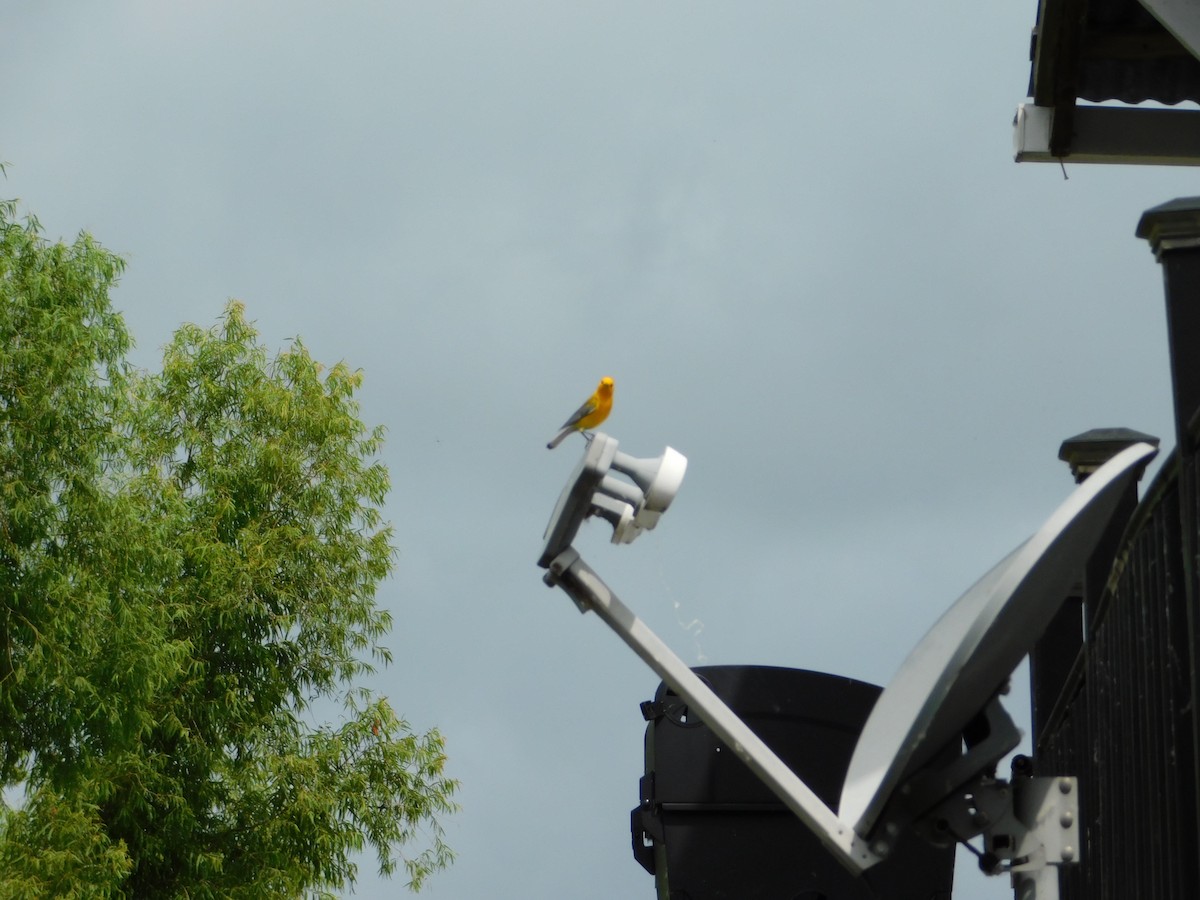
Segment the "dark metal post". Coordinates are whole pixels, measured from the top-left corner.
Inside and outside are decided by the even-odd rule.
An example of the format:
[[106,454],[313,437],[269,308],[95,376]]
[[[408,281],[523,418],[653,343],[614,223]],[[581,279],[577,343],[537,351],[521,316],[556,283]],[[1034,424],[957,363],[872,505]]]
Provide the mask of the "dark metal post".
[[[1137,488],[1134,482],[1122,498],[1096,548],[1055,618],[1030,654],[1030,679],[1035,773],[1042,775],[1070,772],[1080,778],[1080,822],[1091,822],[1100,806],[1095,802],[1097,787],[1088,736],[1091,716],[1086,679],[1087,657],[1084,628],[1093,624],[1099,614],[1099,603],[1120,537],[1137,504]],[[1076,483],[1081,483],[1122,449],[1143,441],[1158,446],[1158,439],[1124,427],[1091,430],[1063,441],[1058,457],[1068,463]],[[1063,900],[1078,900],[1091,896],[1088,887],[1093,870],[1085,866],[1065,868],[1059,892]],[[1085,848],[1085,859],[1093,847]]]
[[1200,338],[1200,196],[1174,200],[1144,212],[1137,226],[1136,236],[1147,239],[1164,273],[1169,348],[1178,446],[1183,453],[1190,455],[1196,447],[1196,414],[1200,406],[1200,367],[1197,363],[1197,349]]
[[[1179,470],[1181,546],[1185,594],[1191,706],[1192,748],[1200,747],[1200,718],[1195,709],[1200,700],[1200,614],[1197,609],[1200,593],[1197,581],[1197,511],[1200,476],[1197,471],[1198,419],[1200,408],[1200,197],[1176,199],[1146,211],[1138,223],[1136,235],[1147,240],[1163,270]],[[1198,791],[1192,798],[1192,823],[1200,816],[1200,754],[1193,752],[1191,760],[1180,760],[1180,765],[1191,765],[1192,780]]]
[[[1065,440],[1060,447],[1059,458],[1068,463],[1077,484],[1082,482],[1107,461],[1127,447],[1142,442],[1159,446],[1160,438],[1127,428],[1100,428],[1093,429]],[[1129,488],[1116,511],[1105,533],[1089,560],[1084,573],[1081,594],[1084,606],[1084,629],[1090,627],[1097,613],[1097,606],[1103,593],[1122,532],[1137,505],[1137,485],[1135,481]]]
[[[1073,698],[1063,695],[1077,689],[1078,685],[1069,685],[1071,670],[1078,665],[1084,638],[1086,608],[1088,622],[1094,616],[1122,530],[1137,504],[1137,489],[1134,483],[1121,503],[1074,589],[1030,655],[1032,720],[1035,758],[1040,761],[1046,748],[1041,745],[1043,737],[1053,733],[1052,722],[1056,707],[1065,708]],[[1089,475],[1122,450],[1139,442],[1159,445],[1159,439],[1127,428],[1100,428],[1066,439],[1060,447],[1059,458],[1068,463],[1076,483],[1082,483]],[[1052,767],[1063,761],[1047,760]]]

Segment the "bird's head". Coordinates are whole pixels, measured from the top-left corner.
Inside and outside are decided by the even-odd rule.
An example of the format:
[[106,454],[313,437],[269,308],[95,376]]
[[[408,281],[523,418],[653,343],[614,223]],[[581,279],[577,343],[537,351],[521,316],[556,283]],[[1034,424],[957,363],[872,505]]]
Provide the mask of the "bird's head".
[[602,394],[611,394],[614,386],[614,379],[605,375],[600,381],[598,389]]

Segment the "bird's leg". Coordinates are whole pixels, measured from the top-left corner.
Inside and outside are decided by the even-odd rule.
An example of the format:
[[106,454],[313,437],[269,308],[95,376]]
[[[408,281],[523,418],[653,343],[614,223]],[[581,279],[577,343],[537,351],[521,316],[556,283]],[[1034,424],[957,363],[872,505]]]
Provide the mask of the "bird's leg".
[[582,431],[581,433],[585,439],[585,440],[589,445],[595,437],[595,433],[590,431]]

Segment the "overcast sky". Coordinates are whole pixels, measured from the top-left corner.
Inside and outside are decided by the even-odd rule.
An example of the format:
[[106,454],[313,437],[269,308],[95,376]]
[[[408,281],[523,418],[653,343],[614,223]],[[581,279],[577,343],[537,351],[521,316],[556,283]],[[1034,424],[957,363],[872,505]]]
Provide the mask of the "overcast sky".
[[[422,894],[432,898],[652,898],[654,882],[632,860],[628,822],[643,764],[640,701],[652,697],[658,680],[604,626],[540,583],[541,531],[584,442],[576,437],[549,453],[544,443],[604,374],[616,378],[616,409],[604,429],[634,455],[655,456],[669,443],[690,459],[682,492],[658,529],[631,546],[610,547],[604,523],[589,523],[576,544],[594,568],[688,663],[772,663],[886,683],[925,629],[973,580],[1035,529],[1073,487],[1057,451],[1061,439],[1096,426],[1130,426],[1173,442],[1160,269],[1133,230],[1143,209],[1198,191],[1193,170],[1078,166],[1013,163],[1010,122],[1026,91],[1035,2],[547,3],[7,2],[0,20],[0,158],[10,164],[0,195],[19,198],[55,238],[86,230],[129,262],[114,300],[139,343],[134,361],[151,369],[179,323],[214,324],[229,297],[240,298],[272,348],[299,334],[317,358],[364,369],[363,417],[386,426],[399,566],[379,597],[395,613],[394,664],[376,683],[417,729],[442,728],[464,810],[447,824],[459,860]],[[959,900],[1012,897],[1005,878],[985,880],[961,861]],[[366,858],[357,897],[395,896]],[[1019,722],[1029,718],[1021,688],[1006,703]]]

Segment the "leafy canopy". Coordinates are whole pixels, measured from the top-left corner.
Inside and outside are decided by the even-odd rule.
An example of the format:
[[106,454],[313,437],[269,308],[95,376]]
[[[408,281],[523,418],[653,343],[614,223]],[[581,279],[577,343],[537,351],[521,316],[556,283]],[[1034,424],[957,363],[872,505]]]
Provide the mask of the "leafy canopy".
[[[451,860],[438,821],[455,808],[440,733],[418,734],[360,683],[390,656],[379,642],[392,623],[374,597],[393,562],[392,532],[380,518],[389,476],[377,458],[383,430],[363,425],[355,398],[362,376],[339,363],[325,372],[299,341],[271,358],[238,303],[231,302],[214,330],[184,325],[165,351],[161,373],[138,372],[125,361],[131,339],[109,299],[123,263],[84,234],[70,245],[43,240],[36,220],[18,221],[14,202],[0,203],[0,779],[25,791],[23,803],[0,809],[0,897],[316,897],[354,884],[359,852],[370,847],[387,875],[402,865],[413,888]],[[335,711],[338,725],[312,724]]]

